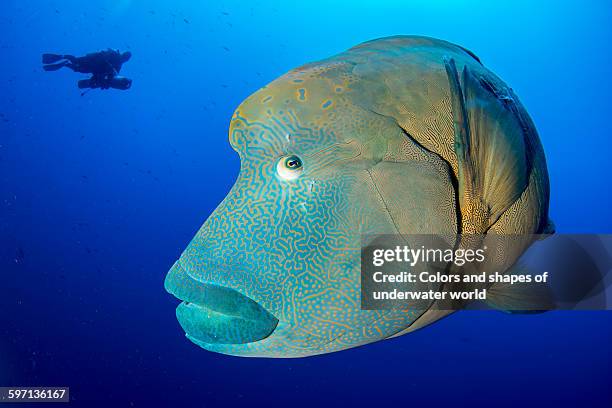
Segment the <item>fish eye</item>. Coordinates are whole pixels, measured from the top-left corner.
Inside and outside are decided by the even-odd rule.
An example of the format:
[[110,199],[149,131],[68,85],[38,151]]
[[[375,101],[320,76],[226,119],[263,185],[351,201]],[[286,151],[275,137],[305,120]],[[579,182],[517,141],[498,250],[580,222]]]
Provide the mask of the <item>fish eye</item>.
[[277,164],[277,172],[280,177],[286,180],[292,180],[298,178],[301,174],[303,170],[303,165],[302,161],[298,156],[294,155],[288,155],[280,158]]

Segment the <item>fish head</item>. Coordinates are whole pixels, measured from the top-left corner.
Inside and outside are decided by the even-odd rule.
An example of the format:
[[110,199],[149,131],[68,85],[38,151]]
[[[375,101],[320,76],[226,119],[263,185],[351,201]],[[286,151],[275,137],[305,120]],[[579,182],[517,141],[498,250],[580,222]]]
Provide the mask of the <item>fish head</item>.
[[371,111],[362,104],[364,84],[351,73],[353,66],[346,62],[329,61],[305,66],[291,71],[250,96],[236,110],[231,120],[228,139],[241,160],[240,173],[231,191],[204,224],[169,273],[166,282],[166,289],[184,302],[177,308],[178,319],[190,340],[207,350],[239,356],[298,357],[341,350],[384,339],[406,328],[424,311],[417,308],[404,310],[361,310],[360,271],[362,237],[371,234],[393,234],[408,229],[418,234],[438,224],[455,234],[454,198],[447,168],[409,140],[394,120]]

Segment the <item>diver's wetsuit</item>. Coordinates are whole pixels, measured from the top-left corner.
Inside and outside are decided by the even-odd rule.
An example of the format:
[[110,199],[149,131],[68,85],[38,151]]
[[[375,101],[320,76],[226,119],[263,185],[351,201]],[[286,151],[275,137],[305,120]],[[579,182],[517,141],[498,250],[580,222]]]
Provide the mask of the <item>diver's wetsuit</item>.
[[103,51],[88,54],[81,57],[76,57],[72,55],[48,54],[43,54],[42,59],[44,71],[55,71],[65,67],[69,68],[75,72],[93,74],[88,80],[83,80],[79,81],[79,88],[96,88],[107,89],[111,87],[119,89],[127,89],[131,84],[131,80],[118,76],[123,64],[130,59],[132,53],[128,52],[121,53],[117,50],[108,49]]

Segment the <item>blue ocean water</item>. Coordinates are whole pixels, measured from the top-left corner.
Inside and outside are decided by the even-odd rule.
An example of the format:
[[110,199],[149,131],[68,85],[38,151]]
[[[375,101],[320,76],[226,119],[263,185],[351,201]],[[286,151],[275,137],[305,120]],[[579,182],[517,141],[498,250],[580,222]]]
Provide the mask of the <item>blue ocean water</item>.
[[[334,354],[291,360],[245,359],[206,352],[186,340],[173,314],[177,301],[163,290],[164,275],[205,219],[228,192],[239,170],[239,159],[227,143],[227,127],[234,108],[251,93],[293,67],[334,54],[366,40],[396,34],[417,34],[441,38],[468,47],[490,68],[514,88],[536,123],[547,157],[551,181],[551,216],[560,232],[612,232],[610,173],[612,145],[611,4],[607,1],[516,1],[506,5],[483,1],[317,1],[206,1],[55,0],[27,1],[7,0],[0,2],[0,292],[0,385],[70,385],[74,406],[136,406],[383,406],[612,406],[612,315],[608,312],[557,312],[523,317],[493,312],[461,312],[414,334]],[[81,97],[75,81],[83,77],[70,71],[44,72],[39,64],[41,52],[82,54],[109,47],[132,51],[133,56],[121,72],[135,80],[130,91],[92,91]]]

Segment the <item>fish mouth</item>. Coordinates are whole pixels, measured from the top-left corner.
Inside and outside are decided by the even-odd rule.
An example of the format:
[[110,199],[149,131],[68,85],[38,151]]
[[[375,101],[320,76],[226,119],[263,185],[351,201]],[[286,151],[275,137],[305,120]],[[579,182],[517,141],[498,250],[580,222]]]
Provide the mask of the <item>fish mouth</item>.
[[177,262],[170,270],[165,281],[165,289],[183,302],[176,308],[176,316],[187,337],[196,343],[219,344],[242,344],[255,342],[267,338],[277,327],[279,320],[253,299],[233,289],[216,284],[200,282],[189,275]]

